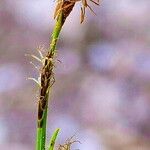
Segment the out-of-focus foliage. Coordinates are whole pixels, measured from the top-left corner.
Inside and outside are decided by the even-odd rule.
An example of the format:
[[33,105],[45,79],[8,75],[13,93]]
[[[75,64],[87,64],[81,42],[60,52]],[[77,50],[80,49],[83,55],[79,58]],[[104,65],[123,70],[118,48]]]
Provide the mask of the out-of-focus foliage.
[[[150,35],[149,25],[150,0],[103,0],[101,6],[94,10],[98,14],[95,16],[89,12],[84,24],[80,25],[79,15],[80,5],[76,6],[63,29],[59,43],[58,50],[58,58],[62,63],[57,63],[56,72],[56,81],[52,95],[52,99],[50,107],[49,136],[56,127],[61,128],[60,140],[59,143],[64,143],[65,140],[75,134],[75,132],[82,144],[75,144],[75,148],[83,150],[150,150],[150,145],[149,141],[150,137]],[[36,86],[31,81],[25,80],[29,77],[37,77],[38,72],[30,64],[31,59],[25,57],[25,53],[32,53],[36,54],[36,47],[43,44],[48,48],[49,38],[54,22],[53,18],[54,2],[47,0],[1,0],[0,3],[0,149],[25,150],[34,149],[36,120],[37,90]]]

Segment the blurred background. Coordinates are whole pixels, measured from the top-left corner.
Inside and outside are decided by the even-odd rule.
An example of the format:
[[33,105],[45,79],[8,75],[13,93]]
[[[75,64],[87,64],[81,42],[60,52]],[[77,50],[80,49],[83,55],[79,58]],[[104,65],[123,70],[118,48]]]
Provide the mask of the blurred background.
[[[95,6],[91,4],[97,15],[93,15],[88,9],[85,22],[80,26],[80,8],[82,4],[78,3],[67,20],[62,32],[59,41],[57,58],[62,61],[57,63],[55,71],[56,81],[51,95],[50,106],[48,121],[48,140],[52,133],[58,126],[61,130],[57,144],[63,143],[69,138],[75,135],[75,140],[80,140],[82,144],[75,143],[71,149],[90,150],[150,150],[150,50],[150,0],[102,0],[100,7]],[[34,54],[38,55],[36,48],[40,46],[47,48],[49,44],[49,40],[54,24],[53,14],[54,10],[55,2],[48,0],[1,0],[0,3],[0,149],[9,150],[33,150],[35,143],[37,100],[38,90],[35,84],[31,81],[27,80],[28,77],[38,77],[38,72],[30,63],[30,61],[36,62],[24,54]]]

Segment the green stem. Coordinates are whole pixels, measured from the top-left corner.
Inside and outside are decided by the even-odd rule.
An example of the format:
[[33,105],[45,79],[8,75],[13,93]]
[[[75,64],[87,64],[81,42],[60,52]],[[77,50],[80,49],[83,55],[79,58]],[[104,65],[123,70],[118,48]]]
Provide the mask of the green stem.
[[[39,121],[41,125],[39,126],[37,126],[37,130],[36,145],[36,150],[45,150],[46,137],[47,115],[48,105],[49,91],[51,90],[51,86],[50,89],[47,89],[48,91],[45,97],[46,105],[46,106],[43,111],[41,120],[38,119],[37,122],[39,125]],[[50,45],[48,53],[50,53],[52,59],[54,59],[54,56],[56,52],[56,47],[59,35],[63,25],[62,18],[62,14],[60,14],[57,20],[54,28],[52,34]],[[41,109],[38,109],[38,113],[40,110]]]
[[[42,127],[37,127],[37,131],[36,144],[36,150],[45,150],[45,146],[46,136],[46,131],[47,117],[47,112],[48,108],[47,110],[48,106],[47,104],[46,107],[43,113],[43,122]],[[47,96],[47,103],[48,101],[48,94]]]
[[49,51],[50,53],[54,55],[55,53],[57,42],[59,35],[63,25],[62,17],[62,13],[61,13],[58,18],[55,25],[53,30],[50,44]]

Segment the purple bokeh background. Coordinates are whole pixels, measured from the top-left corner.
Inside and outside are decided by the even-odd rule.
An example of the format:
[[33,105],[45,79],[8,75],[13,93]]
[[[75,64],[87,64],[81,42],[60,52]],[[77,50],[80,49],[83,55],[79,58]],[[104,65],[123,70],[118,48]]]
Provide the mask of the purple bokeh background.
[[[75,143],[72,149],[91,150],[150,150],[150,61],[150,0],[102,0],[100,7],[92,5],[97,15],[93,15],[90,11],[87,11],[87,16],[84,23],[80,26],[80,3],[76,5],[63,28],[57,49],[58,49],[57,59],[62,61],[57,63],[55,71],[56,77],[56,82],[52,91],[49,109],[48,124],[48,139],[55,128],[59,127],[61,130],[57,144],[62,143],[75,134],[82,144]],[[53,15],[55,3],[49,0],[1,0],[0,3],[0,149],[8,150],[33,150],[35,143],[37,100],[38,89],[34,83],[26,78],[31,77],[38,78],[38,73],[30,63],[31,59],[25,56],[25,54],[37,54],[36,47],[43,44],[47,48],[54,23]]]

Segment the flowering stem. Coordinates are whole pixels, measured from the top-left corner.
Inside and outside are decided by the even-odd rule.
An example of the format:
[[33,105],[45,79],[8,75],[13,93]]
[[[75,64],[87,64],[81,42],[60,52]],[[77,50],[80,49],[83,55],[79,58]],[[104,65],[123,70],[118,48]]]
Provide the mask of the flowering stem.
[[56,47],[58,38],[63,25],[62,19],[62,15],[60,14],[57,20],[53,31],[52,34],[50,45],[47,56],[45,57],[45,61],[44,65],[42,69],[41,78],[41,86],[40,95],[40,99],[38,102],[38,112],[37,127],[37,131],[36,146],[36,150],[45,150],[46,134],[47,115],[48,103],[49,96],[49,92],[50,92],[54,76],[53,75],[54,62],[54,58],[56,51]]
[[[46,56],[44,59],[44,63],[41,71],[40,78],[41,82],[40,83],[40,96],[38,102],[38,109],[37,128],[36,147],[36,150],[45,150],[46,136],[47,118],[48,104],[49,94],[51,90],[53,84],[55,80],[53,71],[54,69],[55,56],[56,52],[56,47],[59,36],[60,33],[63,25],[66,19],[69,15],[73,8],[75,4],[75,2],[67,1],[63,1],[61,4],[61,5],[58,4],[57,6],[62,6],[56,11],[60,11],[60,13],[58,13],[56,23],[53,30],[50,42],[50,44],[47,55]],[[55,142],[57,135],[59,130],[55,130],[58,132],[54,132],[54,133],[51,139],[51,143]],[[48,149],[52,150],[54,149],[54,145],[52,143],[51,147]]]

